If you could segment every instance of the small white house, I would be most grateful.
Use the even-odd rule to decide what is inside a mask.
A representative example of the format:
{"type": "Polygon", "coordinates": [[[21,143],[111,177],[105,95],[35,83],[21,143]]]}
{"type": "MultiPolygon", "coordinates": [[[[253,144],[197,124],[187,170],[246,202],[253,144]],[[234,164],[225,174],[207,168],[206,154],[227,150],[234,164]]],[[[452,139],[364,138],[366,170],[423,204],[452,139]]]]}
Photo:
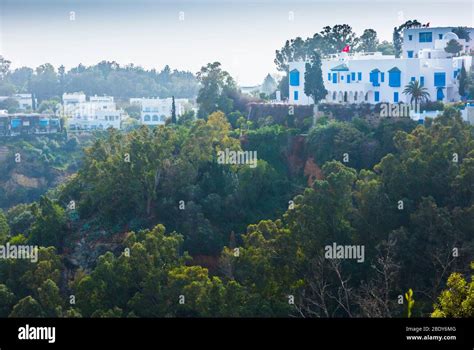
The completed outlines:
{"type": "MultiPolygon", "coordinates": [[[[158,98],[130,98],[130,104],[137,104],[141,106],[141,115],[140,120],[142,124],[147,125],[164,125],[167,119],[171,117],[172,112],[172,98],[166,98],[162,99],[158,98]]],[[[184,114],[190,107],[190,103],[188,99],[175,99],[176,116],[178,117],[184,114]]]]}
{"type": "Polygon", "coordinates": [[[63,103],[65,105],[73,105],[83,103],[87,102],[86,101],[86,95],[82,92],[75,92],[73,93],[64,93],[62,97],[63,103]]]}
{"type": "Polygon", "coordinates": [[[18,111],[32,111],[33,109],[33,99],[32,94],[14,94],[10,96],[0,96],[0,101],[2,101],[10,98],[11,99],[16,100],[18,103],[18,111]]]}

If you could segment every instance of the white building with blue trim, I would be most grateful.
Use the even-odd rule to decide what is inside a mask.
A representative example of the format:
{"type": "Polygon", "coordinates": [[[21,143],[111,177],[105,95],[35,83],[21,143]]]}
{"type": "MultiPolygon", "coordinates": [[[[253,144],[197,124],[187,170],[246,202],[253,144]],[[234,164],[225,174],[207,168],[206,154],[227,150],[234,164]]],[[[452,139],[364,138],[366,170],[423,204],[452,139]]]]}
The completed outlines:
{"type": "MultiPolygon", "coordinates": [[[[452,33],[453,27],[436,27],[432,28],[420,27],[403,30],[403,44],[402,57],[407,58],[416,58],[420,50],[427,49],[435,49],[437,44],[442,46],[444,48],[446,41],[453,38],[452,33]],[[449,33],[451,34],[445,35],[449,33]]],[[[465,40],[455,37],[463,46],[463,51],[468,53],[474,49],[474,28],[466,28],[466,30],[470,35],[471,40],[467,42],[465,40]]]]}
{"type": "MultiPolygon", "coordinates": [[[[328,92],[327,97],[321,102],[332,103],[366,103],[375,104],[383,102],[394,103],[402,102],[410,103],[411,96],[403,94],[406,85],[411,81],[417,81],[426,88],[432,101],[454,102],[460,100],[458,75],[464,62],[466,70],[470,69],[472,62],[471,49],[465,40],[458,38],[456,34],[447,31],[441,36],[431,36],[432,40],[428,46],[424,43],[418,47],[416,53],[400,58],[379,53],[341,53],[322,59],[322,71],[325,87],[328,92]],[[455,39],[464,47],[458,56],[454,57],[443,50],[450,39],[455,39]]],[[[305,62],[289,62],[289,103],[294,104],[308,105],[313,103],[312,98],[304,94],[304,86],[305,62]]],[[[406,29],[404,36],[408,37],[409,33],[419,39],[428,40],[425,35],[419,35],[435,28],[425,28],[421,31],[417,29],[406,29]]],[[[407,45],[404,40],[403,52],[406,53],[416,48],[407,45]]]]}

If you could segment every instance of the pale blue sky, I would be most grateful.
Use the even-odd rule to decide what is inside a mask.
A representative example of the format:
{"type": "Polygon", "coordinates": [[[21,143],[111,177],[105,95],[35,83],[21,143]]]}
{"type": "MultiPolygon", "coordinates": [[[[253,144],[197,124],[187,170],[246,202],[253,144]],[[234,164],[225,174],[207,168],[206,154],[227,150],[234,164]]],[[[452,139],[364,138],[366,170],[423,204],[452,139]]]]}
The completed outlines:
{"type": "Polygon", "coordinates": [[[378,33],[380,38],[390,40],[393,28],[408,19],[419,19],[422,23],[430,22],[432,26],[474,26],[472,0],[430,1],[426,0],[378,1],[335,0],[299,1],[282,0],[234,1],[177,0],[171,1],[125,0],[0,0],[0,54],[12,61],[14,67],[25,65],[35,67],[48,61],[56,67],[62,64],[69,68],[80,63],[90,65],[102,60],[114,60],[122,64],[132,63],[148,68],[160,69],[167,64],[174,68],[195,72],[208,62],[220,61],[241,85],[259,84],[267,73],[276,72],[273,62],[275,50],[281,47],[287,39],[298,36],[307,37],[321,30],[322,26],[346,23],[351,25],[359,35],[366,28],[374,28],[378,33]],[[69,21],[69,11],[75,11],[76,21],[69,21]],[[184,11],[184,21],[179,21],[179,11],[184,11]],[[294,21],[289,21],[289,11],[294,11],[294,21]]]}

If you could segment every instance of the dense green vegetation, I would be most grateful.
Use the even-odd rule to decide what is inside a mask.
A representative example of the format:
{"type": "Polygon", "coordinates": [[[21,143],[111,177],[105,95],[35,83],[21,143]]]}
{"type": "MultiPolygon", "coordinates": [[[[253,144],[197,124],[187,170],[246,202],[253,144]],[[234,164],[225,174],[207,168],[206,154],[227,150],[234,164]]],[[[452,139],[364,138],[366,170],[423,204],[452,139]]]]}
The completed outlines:
{"type": "Polygon", "coordinates": [[[0,316],[119,317],[192,316],[266,316],[379,317],[407,316],[407,306],[399,303],[400,297],[412,288],[416,302],[410,310],[413,316],[473,316],[468,283],[463,279],[474,256],[474,129],[463,122],[455,109],[448,108],[441,117],[419,126],[405,119],[384,119],[374,123],[361,119],[345,122],[322,118],[306,137],[299,136],[299,130],[276,125],[247,130],[233,129],[223,112],[214,112],[206,119],[151,129],[144,127],[124,134],[111,130],[87,147],[81,167],[74,177],[35,203],[13,207],[0,216],[0,239],[13,243],[41,244],[38,263],[12,259],[0,261],[0,316]],[[365,260],[324,259],[324,247],[333,243],[365,246],[365,260]],[[258,166],[217,163],[217,153],[225,149],[258,151],[258,166]],[[315,181],[308,186],[306,168],[314,161],[315,181]],[[449,291],[442,292],[447,282],[449,291]]]}
{"type": "Polygon", "coordinates": [[[64,134],[41,136],[37,135],[25,136],[14,138],[0,138],[0,208],[7,209],[19,203],[28,203],[36,200],[47,191],[63,182],[65,178],[76,172],[79,168],[83,156],[82,147],[86,145],[92,136],[68,137],[64,134]]]}

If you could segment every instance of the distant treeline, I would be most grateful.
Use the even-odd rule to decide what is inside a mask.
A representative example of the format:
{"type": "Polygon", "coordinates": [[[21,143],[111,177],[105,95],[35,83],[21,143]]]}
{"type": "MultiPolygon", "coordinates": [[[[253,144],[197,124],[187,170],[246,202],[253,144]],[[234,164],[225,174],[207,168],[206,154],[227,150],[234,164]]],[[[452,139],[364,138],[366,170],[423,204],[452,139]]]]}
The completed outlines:
{"type": "Polygon", "coordinates": [[[81,64],[67,71],[63,65],[56,69],[49,62],[39,66],[35,69],[24,67],[11,70],[9,61],[0,56],[0,95],[9,95],[15,93],[33,93],[39,102],[60,97],[65,92],[83,91],[87,95],[111,95],[118,99],[127,99],[131,97],[157,97],[164,98],[174,96],[178,98],[192,98],[196,96],[198,91],[198,83],[194,74],[186,71],[173,70],[167,65],[160,72],[154,69],[148,70],[132,64],[122,66],[114,61],[102,61],[92,66],[85,66],[81,64]]]}

